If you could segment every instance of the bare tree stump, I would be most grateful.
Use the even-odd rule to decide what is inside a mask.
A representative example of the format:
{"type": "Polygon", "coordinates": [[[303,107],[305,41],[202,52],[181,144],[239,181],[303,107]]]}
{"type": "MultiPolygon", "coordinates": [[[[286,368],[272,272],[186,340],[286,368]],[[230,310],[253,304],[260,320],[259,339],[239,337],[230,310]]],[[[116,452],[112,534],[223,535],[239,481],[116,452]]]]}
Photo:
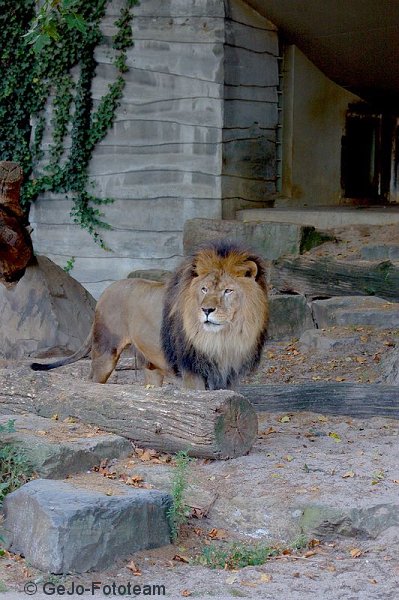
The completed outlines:
{"type": "Polygon", "coordinates": [[[23,175],[21,167],[15,163],[3,160],[0,164],[0,282],[7,286],[17,281],[24,275],[26,266],[30,263],[33,257],[33,250],[30,235],[26,227],[26,219],[19,202],[23,175]]]}
{"type": "Polygon", "coordinates": [[[171,389],[167,387],[150,389],[135,385],[99,384],[77,381],[70,376],[53,373],[37,373],[24,366],[16,370],[0,370],[0,414],[31,412],[48,418],[58,413],[60,420],[70,416],[77,418],[85,423],[95,425],[106,431],[118,434],[134,441],[137,445],[173,453],[183,450],[195,457],[219,459],[234,458],[248,453],[257,437],[258,427],[256,412],[249,401],[236,392],[224,390],[208,392],[171,389]]]}

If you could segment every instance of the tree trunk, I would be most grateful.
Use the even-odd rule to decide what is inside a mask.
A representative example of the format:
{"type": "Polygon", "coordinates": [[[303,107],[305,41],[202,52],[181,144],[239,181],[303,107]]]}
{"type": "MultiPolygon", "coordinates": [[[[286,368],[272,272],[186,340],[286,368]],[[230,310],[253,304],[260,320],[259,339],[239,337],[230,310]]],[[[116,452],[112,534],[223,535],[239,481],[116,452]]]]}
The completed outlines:
{"type": "Polygon", "coordinates": [[[17,281],[24,275],[26,266],[30,263],[33,257],[33,250],[30,236],[25,226],[26,220],[19,202],[22,179],[23,175],[22,170],[16,163],[4,161],[0,163],[0,282],[7,286],[17,281]]]}
{"type": "Polygon", "coordinates": [[[232,458],[248,453],[257,437],[257,416],[250,402],[236,392],[223,390],[208,392],[199,392],[171,389],[167,387],[148,389],[141,386],[112,384],[97,384],[73,380],[70,376],[53,373],[35,373],[25,366],[13,371],[0,370],[0,414],[31,412],[48,418],[58,413],[60,420],[72,415],[84,422],[131,439],[135,444],[173,453],[187,450],[191,456],[218,459],[232,458]]]}
{"type": "Polygon", "coordinates": [[[239,392],[249,400],[258,412],[278,412],[283,414],[287,412],[307,411],[336,416],[350,416],[356,418],[365,418],[377,416],[399,419],[399,386],[392,385],[322,382],[317,383],[241,386],[239,392]]]}
{"type": "Polygon", "coordinates": [[[341,262],[330,258],[317,258],[306,256],[300,256],[293,258],[284,258],[277,261],[273,264],[271,278],[273,286],[281,291],[298,292],[310,298],[346,295],[375,295],[393,301],[399,301],[399,267],[393,264],[389,260],[377,263],[365,261],[341,262]]]}

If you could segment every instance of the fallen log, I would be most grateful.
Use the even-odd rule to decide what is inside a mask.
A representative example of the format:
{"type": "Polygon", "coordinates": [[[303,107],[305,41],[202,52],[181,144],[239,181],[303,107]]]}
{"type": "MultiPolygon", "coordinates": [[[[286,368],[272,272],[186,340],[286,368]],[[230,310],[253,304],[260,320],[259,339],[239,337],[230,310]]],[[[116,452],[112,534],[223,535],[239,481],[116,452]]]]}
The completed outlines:
{"type": "Polygon", "coordinates": [[[393,301],[399,301],[399,266],[392,263],[388,260],[380,262],[358,261],[345,262],[336,260],[329,257],[317,258],[303,255],[298,257],[290,258],[283,258],[273,263],[271,271],[271,284],[280,291],[301,293],[309,298],[348,295],[375,295],[393,301]]]}
{"type": "Polygon", "coordinates": [[[338,416],[350,416],[356,418],[385,417],[399,419],[399,386],[379,384],[367,384],[324,382],[315,383],[241,386],[238,391],[252,403],[257,412],[276,412],[280,413],[305,411],[338,416]]]}
{"type": "Polygon", "coordinates": [[[0,370],[0,414],[17,414],[31,412],[40,416],[51,417],[56,413],[60,420],[73,416],[87,424],[95,425],[106,431],[118,434],[131,440],[138,445],[172,453],[182,450],[195,457],[222,459],[237,457],[248,453],[257,437],[258,428],[256,412],[249,401],[236,392],[223,390],[209,392],[180,390],[168,387],[148,389],[138,385],[98,384],[74,380],[68,375],[34,372],[26,366],[11,370],[0,370]]]}

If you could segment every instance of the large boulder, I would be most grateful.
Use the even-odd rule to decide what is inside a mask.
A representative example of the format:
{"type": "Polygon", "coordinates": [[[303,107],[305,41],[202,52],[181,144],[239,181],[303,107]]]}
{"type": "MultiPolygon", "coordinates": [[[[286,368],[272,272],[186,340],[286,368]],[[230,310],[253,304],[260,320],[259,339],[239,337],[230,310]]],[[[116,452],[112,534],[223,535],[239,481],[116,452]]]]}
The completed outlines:
{"type": "Polygon", "coordinates": [[[84,287],[48,258],[38,255],[36,263],[27,267],[25,274],[15,286],[9,289],[0,284],[0,332],[1,336],[0,357],[8,359],[19,359],[30,356],[43,356],[48,352],[57,350],[61,353],[71,353],[79,348],[89,333],[94,314],[95,300],[84,287]]]}

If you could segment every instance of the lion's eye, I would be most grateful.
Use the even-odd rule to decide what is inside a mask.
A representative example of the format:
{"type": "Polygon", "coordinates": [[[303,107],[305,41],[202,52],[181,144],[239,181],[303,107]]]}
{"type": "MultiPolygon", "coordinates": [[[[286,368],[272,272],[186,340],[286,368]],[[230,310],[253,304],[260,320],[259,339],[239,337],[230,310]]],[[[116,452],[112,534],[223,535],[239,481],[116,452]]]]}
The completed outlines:
{"type": "Polygon", "coordinates": [[[208,288],[205,286],[204,285],[201,289],[201,291],[204,295],[205,294],[208,292],[208,288]]]}
{"type": "Polygon", "coordinates": [[[225,289],[224,293],[225,295],[229,295],[233,293],[234,290],[232,289],[225,289]]]}

